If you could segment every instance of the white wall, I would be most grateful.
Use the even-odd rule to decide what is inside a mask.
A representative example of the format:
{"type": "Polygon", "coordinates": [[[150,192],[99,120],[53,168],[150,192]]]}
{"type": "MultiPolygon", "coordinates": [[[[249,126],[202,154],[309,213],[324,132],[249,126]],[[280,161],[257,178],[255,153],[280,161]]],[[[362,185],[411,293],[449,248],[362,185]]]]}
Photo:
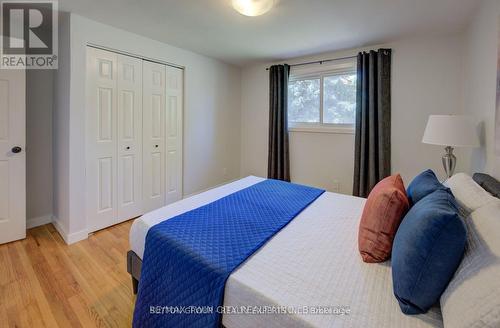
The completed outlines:
{"type": "MultiPolygon", "coordinates": [[[[55,75],[54,86],[58,91],[54,96],[54,151],[53,158],[54,180],[54,213],[57,218],[57,224],[70,234],[86,233],[84,202],[84,159],[81,151],[85,144],[83,120],[85,95],[85,45],[89,42],[185,66],[185,79],[184,194],[190,194],[241,176],[252,174],[262,176],[267,175],[268,87],[268,73],[265,69],[270,63],[252,65],[241,70],[213,59],[180,49],[74,15],[64,14],[60,19],[60,68],[55,75]]],[[[388,44],[368,48],[388,47],[393,49],[392,97],[393,172],[401,172],[406,182],[425,168],[431,168],[443,176],[441,158],[443,150],[439,147],[421,144],[421,137],[429,114],[467,113],[478,116],[486,122],[485,147],[468,157],[468,151],[457,150],[459,161],[457,171],[484,171],[500,176],[500,159],[493,153],[493,122],[494,116],[497,40],[497,20],[500,4],[494,0],[484,0],[480,10],[465,34],[436,37],[406,39],[388,44]]],[[[333,189],[333,180],[339,180],[341,192],[351,193],[352,185],[354,136],[347,134],[326,134],[293,132],[290,137],[291,147],[292,177],[294,181],[333,189]]],[[[363,48],[288,60],[288,63],[353,55],[363,48]]]]}
{"type": "Polygon", "coordinates": [[[27,191],[27,210],[28,226],[30,221],[42,218],[46,218],[50,220],[52,213],[52,111],[53,104],[52,95],[53,72],[50,70],[26,70],[26,131],[27,143],[26,147],[27,155],[26,171],[27,191]]]}
{"type": "Polygon", "coordinates": [[[71,61],[70,54],[70,16],[66,13],[60,13],[58,21],[59,25],[58,37],[59,41],[58,62],[58,68],[54,75],[54,80],[53,84],[54,88],[53,100],[54,104],[53,111],[53,209],[54,223],[57,229],[67,234],[69,230],[70,217],[69,202],[69,172],[70,168],[69,145],[70,98],[70,65],[71,61]]]}
{"type": "MultiPolygon", "coordinates": [[[[421,140],[428,116],[432,114],[448,114],[461,112],[463,107],[462,84],[462,35],[428,38],[415,38],[369,48],[389,47],[393,49],[392,76],[392,171],[401,173],[406,182],[426,168],[431,168],[443,176],[441,157],[444,150],[439,147],[421,144],[421,140]]],[[[333,181],[338,179],[342,193],[351,193],[354,157],[354,135],[290,132],[291,169],[292,180],[333,190],[333,181]]],[[[243,176],[250,174],[267,176],[268,122],[269,95],[268,84],[268,72],[264,69],[271,64],[267,63],[244,68],[242,74],[242,162],[241,172],[243,176]]],[[[285,61],[290,64],[298,62],[347,56],[356,54],[359,49],[289,60],[285,61]]],[[[458,170],[462,170],[463,161],[458,164],[458,170]]]]}
{"type": "MultiPolygon", "coordinates": [[[[27,226],[28,228],[36,225],[45,224],[51,221],[53,196],[52,189],[52,123],[53,101],[53,84],[54,70],[34,70],[28,69],[26,73],[26,154],[26,204],[27,226]]],[[[45,34],[52,32],[46,29],[43,29],[37,32],[45,34]]]]}
{"type": "Polygon", "coordinates": [[[482,135],[482,147],[471,152],[470,159],[470,171],[475,172],[486,172],[500,179],[500,157],[495,154],[494,146],[495,134],[494,130],[496,99],[497,57],[499,42],[499,30],[500,2],[493,0],[484,0],[466,32],[464,47],[465,58],[464,62],[465,72],[464,87],[465,101],[464,112],[478,118],[483,122],[482,135]]]}
{"type": "MultiPolygon", "coordinates": [[[[217,60],[187,51],[90,20],[71,13],[70,24],[71,28],[70,37],[70,74],[62,74],[62,79],[70,88],[69,108],[63,109],[69,113],[69,130],[65,130],[59,138],[69,138],[69,182],[61,181],[60,191],[66,188],[70,199],[59,198],[55,206],[63,209],[65,205],[60,202],[69,203],[69,213],[58,214],[58,220],[69,235],[77,235],[72,239],[79,239],[86,234],[87,225],[85,217],[85,159],[83,150],[85,145],[85,109],[86,45],[90,43],[172,63],[185,67],[184,141],[184,194],[190,194],[239,177],[240,169],[240,85],[241,78],[240,69],[217,60]]],[[[66,151],[64,143],[62,151],[66,151]]]]}
{"type": "MultiPolygon", "coordinates": [[[[346,134],[335,134],[290,132],[290,147],[291,177],[293,181],[329,189],[333,189],[333,181],[338,180],[342,192],[350,193],[352,189],[354,154],[354,135],[346,134]]],[[[242,74],[242,110],[241,114],[242,122],[241,154],[242,176],[253,175],[267,177],[269,103],[269,78],[266,69],[270,64],[262,64],[244,68],[242,74]]]]}

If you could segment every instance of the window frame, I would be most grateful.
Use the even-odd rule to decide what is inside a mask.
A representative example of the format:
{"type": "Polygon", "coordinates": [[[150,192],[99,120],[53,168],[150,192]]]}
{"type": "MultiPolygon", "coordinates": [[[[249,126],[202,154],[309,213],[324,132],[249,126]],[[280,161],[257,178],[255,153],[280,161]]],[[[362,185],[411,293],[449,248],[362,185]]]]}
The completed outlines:
{"type": "Polygon", "coordinates": [[[316,123],[300,122],[294,122],[288,121],[289,132],[301,132],[324,133],[347,134],[355,134],[355,124],[323,123],[324,105],[324,78],[337,75],[348,74],[355,74],[357,73],[355,61],[342,62],[344,63],[334,64],[327,64],[311,65],[314,67],[293,69],[289,78],[289,83],[300,80],[313,79],[320,79],[320,101],[319,116],[320,122],[316,123]]]}

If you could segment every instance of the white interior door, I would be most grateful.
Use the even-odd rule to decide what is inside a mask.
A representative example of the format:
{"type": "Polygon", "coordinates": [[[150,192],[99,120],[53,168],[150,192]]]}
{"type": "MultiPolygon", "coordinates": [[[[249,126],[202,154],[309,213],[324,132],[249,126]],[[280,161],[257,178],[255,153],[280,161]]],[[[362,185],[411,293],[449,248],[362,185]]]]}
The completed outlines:
{"type": "Polygon", "coordinates": [[[117,68],[117,54],[89,47],[87,47],[87,80],[86,131],[87,135],[86,160],[86,170],[87,218],[89,231],[95,231],[114,224],[116,219],[117,197],[116,189],[117,177],[117,68]]]}
{"type": "Polygon", "coordinates": [[[182,167],[183,160],[182,147],[183,125],[183,70],[178,68],[166,66],[166,104],[167,108],[166,123],[166,203],[169,204],[182,199],[182,167]]]}
{"type": "Polygon", "coordinates": [[[26,189],[25,122],[25,70],[0,70],[0,244],[24,238],[26,234],[26,189]]]}
{"type": "Polygon", "coordinates": [[[158,208],[164,206],[165,202],[165,95],[166,91],[165,80],[165,76],[166,66],[148,61],[143,61],[143,209],[145,213],[158,208]]]}
{"type": "Polygon", "coordinates": [[[118,197],[117,220],[120,221],[136,217],[142,214],[142,60],[124,55],[118,55],[118,67],[117,82],[118,104],[117,112],[118,122],[118,176],[117,187],[118,197]]]}

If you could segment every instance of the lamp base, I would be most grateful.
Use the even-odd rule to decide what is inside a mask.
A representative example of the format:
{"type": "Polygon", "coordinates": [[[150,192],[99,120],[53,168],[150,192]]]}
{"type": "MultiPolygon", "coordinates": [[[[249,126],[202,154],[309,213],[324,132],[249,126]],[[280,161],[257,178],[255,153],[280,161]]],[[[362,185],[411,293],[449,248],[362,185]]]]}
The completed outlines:
{"type": "Polygon", "coordinates": [[[442,160],[443,166],[448,178],[450,178],[454,173],[456,166],[456,161],[457,161],[456,157],[453,153],[454,148],[449,146],[445,148],[446,153],[447,154],[443,155],[442,160]]]}

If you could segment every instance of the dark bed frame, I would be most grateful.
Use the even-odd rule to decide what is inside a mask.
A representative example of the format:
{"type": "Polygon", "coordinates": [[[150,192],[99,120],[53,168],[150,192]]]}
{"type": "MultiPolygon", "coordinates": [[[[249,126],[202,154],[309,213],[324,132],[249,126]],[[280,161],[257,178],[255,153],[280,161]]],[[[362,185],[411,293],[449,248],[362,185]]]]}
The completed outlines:
{"type": "Polygon", "coordinates": [[[131,250],[127,252],[127,271],[131,276],[133,289],[133,293],[137,295],[138,289],[138,285],[140,278],[141,272],[142,262],[141,258],[133,251],[131,250]]]}

